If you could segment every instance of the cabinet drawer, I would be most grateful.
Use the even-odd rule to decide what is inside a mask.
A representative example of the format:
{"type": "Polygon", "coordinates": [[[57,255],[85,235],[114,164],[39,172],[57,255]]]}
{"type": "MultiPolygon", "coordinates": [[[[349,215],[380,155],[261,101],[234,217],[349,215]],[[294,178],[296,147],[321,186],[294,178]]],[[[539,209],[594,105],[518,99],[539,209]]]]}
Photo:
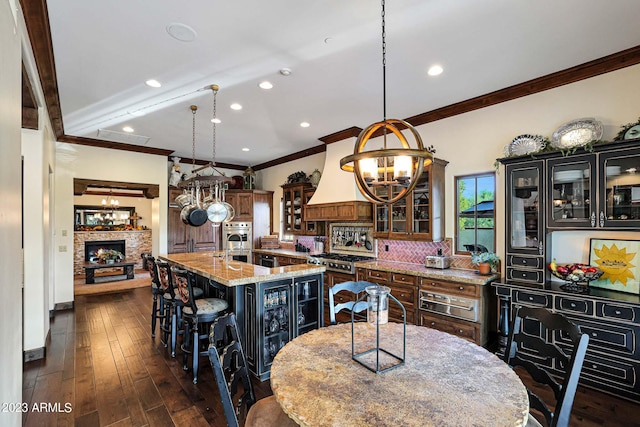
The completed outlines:
{"type": "Polygon", "coordinates": [[[521,281],[537,283],[544,283],[544,272],[540,270],[528,270],[512,268],[507,267],[506,271],[506,275],[508,280],[521,281]]]}
{"type": "Polygon", "coordinates": [[[430,291],[439,292],[439,291],[444,293],[462,296],[469,296],[473,297],[480,296],[478,287],[475,285],[441,281],[425,278],[421,278],[420,283],[422,289],[430,291]]]}
{"type": "Polygon", "coordinates": [[[511,255],[507,257],[507,266],[512,267],[519,267],[536,269],[540,269],[544,268],[544,259],[541,257],[526,256],[516,255],[511,255]]]}
{"type": "Polygon", "coordinates": [[[611,357],[603,358],[589,354],[587,354],[583,366],[580,382],[584,380],[597,388],[611,391],[620,396],[622,390],[627,392],[622,394],[637,400],[640,395],[640,384],[639,380],[640,372],[640,363],[628,360],[619,360],[611,357]]]}
{"type": "Polygon", "coordinates": [[[556,310],[561,311],[566,311],[588,315],[593,315],[594,310],[593,307],[593,301],[583,300],[582,299],[570,298],[562,296],[555,296],[555,306],[556,310]]]}
{"type": "Polygon", "coordinates": [[[367,270],[367,276],[368,280],[381,281],[389,282],[390,280],[391,274],[392,273],[383,271],[375,270],[367,270]]]}
{"type": "Polygon", "coordinates": [[[523,303],[524,305],[531,306],[551,308],[552,297],[550,295],[540,294],[532,292],[519,290],[513,290],[513,302],[518,303],[523,303]]]}
{"type": "Polygon", "coordinates": [[[407,284],[414,285],[417,283],[417,277],[415,276],[396,273],[392,273],[391,278],[391,280],[394,284],[397,283],[407,284]]]}
{"type": "MultiPolygon", "coordinates": [[[[417,287],[408,285],[409,286],[397,285],[390,285],[391,293],[395,298],[397,298],[407,309],[407,305],[410,305],[413,309],[417,304],[417,287]]],[[[391,308],[397,305],[392,301],[389,302],[391,308]]]]}
{"type": "MultiPolygon", "coordinates": [[[[592,355],[595,352],[600,352],[607,355],[612,354],[617,354],[626,357],[640,357],[640,346],[637,341],[639,337],[639,327],[616,324],[609,322],[607,324],[594,322],[571,316],[566,316],[579,325],[582,332],[588,334],[589,338],[588,349],[592,355]]],[[[558,341],[568,343],[569,341],[558,334],[558,341]]]]}
{"type": "Polygon", "coordinates": [[[640,309],[633,307],[622,305],[603,302],[596,302],[596,316],[599,317],[627,321],[635,323],[640,323],[640,309]]]}
{"type": "MultiPolygon", "coordinates": [[[[404,322],[402,317],[403,313],[401,309],[396,305],[390,302],[389,319],[391,321],[400,323],[404,322]]],[[[405,306],[406,316],[406,324],[416,324],[415,319],[415,315],[416,309],[412,306],[405,306]]]]}
{"type": "Polygon", "coordinates": [[[480,336],[480,329],[479,325],[471,322],[460,321],[450,318],[441,317],[420,312],[419,315],[419,319],[420,325],[435,329],[455,335],[472,342],[478,343],[480,336]]]}

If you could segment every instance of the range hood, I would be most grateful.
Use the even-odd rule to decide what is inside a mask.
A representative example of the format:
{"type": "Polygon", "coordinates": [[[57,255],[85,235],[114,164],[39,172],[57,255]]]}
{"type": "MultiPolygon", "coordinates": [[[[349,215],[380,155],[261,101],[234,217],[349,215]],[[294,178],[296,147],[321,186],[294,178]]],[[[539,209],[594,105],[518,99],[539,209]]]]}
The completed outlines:
{"type": "Polygon", "coordinates": [[[305,207],[304,214],[304,221],[372,221],[372,205],[359,191],[352,173],[343,171],[340,167],[340,159],[352,154],[356,138],[349,139],[333,143],[327,145],[325,163],[321,178],[314,194],[305,207]]]}

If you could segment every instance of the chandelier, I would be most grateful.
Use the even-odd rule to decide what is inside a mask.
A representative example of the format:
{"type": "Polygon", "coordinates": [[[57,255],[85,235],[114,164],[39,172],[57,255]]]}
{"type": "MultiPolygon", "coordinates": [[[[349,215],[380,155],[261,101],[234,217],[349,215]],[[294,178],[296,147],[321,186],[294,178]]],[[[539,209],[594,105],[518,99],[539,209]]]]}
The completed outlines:
{"type": "Polygon", "coordinates": [[[383,86],[383,120],[372,124],[360,132],[356,141],[353,154],[341,159],[340,164],[342,170],[354,173],[357,186],[366,199],[376,204],[392,204],[408,196],[413,191],[425,167],[432,163],[434,151],[433,147],[425,148],[420,135],[411,124],[403,120],[395,119],[387,119],[386,106],[386,47],[385,14],[385,0],[382,0],[382,64],[383,86]],[[372,137],[376,137],[382,134],[382,148],[365,151],[365,147],[372,137]],[[402,131],[407,128],[414,140],[414,148],[409,142],[402,131]],[[387,138],[389,133],[393,134],[399,143],[391,147],[387,138]]]}

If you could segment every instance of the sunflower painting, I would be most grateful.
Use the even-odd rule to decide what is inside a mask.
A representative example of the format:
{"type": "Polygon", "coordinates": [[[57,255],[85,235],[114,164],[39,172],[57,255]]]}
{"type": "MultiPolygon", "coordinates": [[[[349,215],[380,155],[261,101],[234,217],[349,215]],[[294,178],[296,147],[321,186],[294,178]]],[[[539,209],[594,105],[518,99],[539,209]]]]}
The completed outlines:
{"type": "Polygon", "coordinates": [[[640,294],[640,241],[627,240],[590,239],[590,253],[589,260],[590,264],[599,268],[603,271],[603,275],[597,280],[590,283],[590,286],[605,288],[629,293],[640,294]]]}

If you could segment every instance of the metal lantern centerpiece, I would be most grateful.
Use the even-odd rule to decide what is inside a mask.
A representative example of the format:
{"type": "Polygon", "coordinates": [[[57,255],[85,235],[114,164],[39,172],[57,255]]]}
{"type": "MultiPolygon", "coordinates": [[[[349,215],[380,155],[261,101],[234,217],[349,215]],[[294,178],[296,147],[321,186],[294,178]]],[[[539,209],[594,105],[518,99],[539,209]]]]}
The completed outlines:
{"type": "Polygon", "coordinates": [[[402,304],[390,293],[390,288],[378,285],[365,287],[365,293],[356,302],[352,310],[351,316],[352,338],[352,359],[371,371],[378,374],[383,373],[400,366],[404,365],[406,356],[406,311],[402,304]],[[384,325],[388,324],[389,304],[390,299],[401,308],[403,313],[402,344],[402,352],[401,356],[381,347],[381,332],[384,332],[384,325]],[[355,319],[354,315],[357,310],[362,304],[366,304],[367,312],[367,318],[366,322],[368,327],[375,328],[375,346],[361,352],[356,353],[356,336],[355,319]],[[364,298],[367,299],[365,303],[364,298]]]}
{"type": "Polygon", "coordinates": [[[353,154],[341,159],[340,163],[341,169],[355,174],[356,183],[360,192],[370,201],[376,204],[392,204],[408,196],[414,189],[425,167],[433,162],[433,147],[425,148],[420,135],[410,123],[397,119],[387,119],[386,106],[386,42],[385,19],[385,1],[382,0],[382,54],[383,76],[383,120],[372,124],[362,131],[357,138],[353,154]],[[382,148],[373,150],[365,151],[365,147],[371,138],[379,136],[383,135],[382,148]],[[398,147],[390,149],[387,145],[387,133],[393,133],[400,143],[398,147]],[[408,128],[415,141],[414,149],[401,131],[408,128]],[[377,192],[376,188],[383,188],[377,192]]]}

